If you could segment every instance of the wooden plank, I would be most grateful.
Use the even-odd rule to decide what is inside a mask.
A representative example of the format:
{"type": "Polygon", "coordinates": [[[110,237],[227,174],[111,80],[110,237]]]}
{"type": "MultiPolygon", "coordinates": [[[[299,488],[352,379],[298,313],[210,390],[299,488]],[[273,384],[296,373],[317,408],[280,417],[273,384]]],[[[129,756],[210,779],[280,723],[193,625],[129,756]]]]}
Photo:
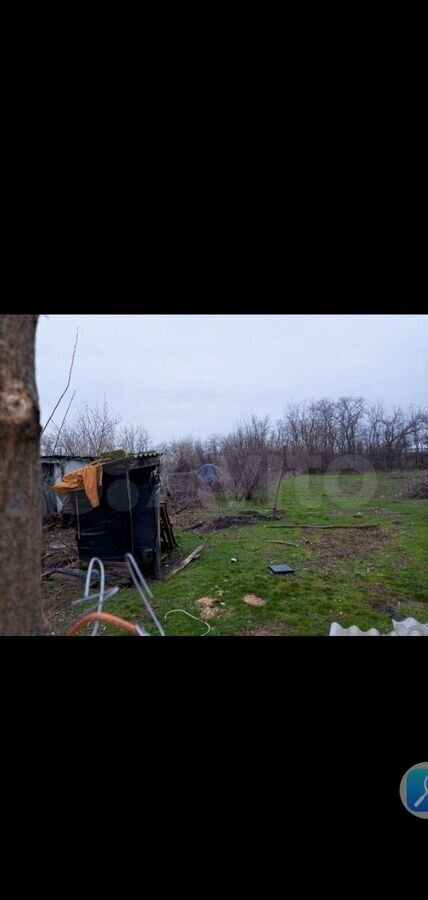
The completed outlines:
{"type": "Polygon", "coordinates": [[[170,543],[172,548],[176,547],[177,545],[171,524],[168,518],[166,524],[167,533],[169,537],[170,543]]]}
{"type": "Polygon", "coordinates": [[[164,515],[164,510],[161,505],[160,510],[160,520],[161,538],[161,542],[165,545],[167,549],[171,549],[171,543],[167,529],[165,524],[164,515]]]}
{"type": "Polygon", "coordinates": [[[266,543],[272,543],[292,546],[298,548],[299,546],[298,544],[291,542],[287,541],[267,540],[266,543]]]}
{"type": "Polygon", "coordinates": [[[173,549],[177,544],[173,531],[172,525],[170,521],[166,504],[161,506],[161,515],[162,523],[166,536],[168,545],[173,549]]]}
{"type": "Polygon", "coordinates": [[[203,549],[204,545],[200,545],[190,554],[165,577],[165,581],[169,581],[173,576],[182,570],[186,567],[195,559],[199,557],[203,549]]]}
{"type": "Polygon", "coordinates": [[[373,529],[381,527],[377,524],[357,525],[346,525],[342,524],[338,525],[321,525],[299,524],[291,525],[287,524],[285,525],[265,525],[262,527],[269,528],[286,528],[291,529],[295,528],[316,529],[337,529],[341,528],[350,529],[373,529]]]}

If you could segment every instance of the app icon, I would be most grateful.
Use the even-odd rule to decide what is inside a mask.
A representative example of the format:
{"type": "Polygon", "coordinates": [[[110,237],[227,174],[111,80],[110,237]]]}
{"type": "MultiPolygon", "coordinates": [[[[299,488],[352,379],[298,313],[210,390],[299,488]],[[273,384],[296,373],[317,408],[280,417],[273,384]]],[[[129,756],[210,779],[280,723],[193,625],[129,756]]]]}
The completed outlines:
{"type": "Polygon", "coordinates": [[[400,797],[407,811],[421,818],[428,818],[428,762],[417,764],[409,769],[402,778],[400,785],[400,797]]]}

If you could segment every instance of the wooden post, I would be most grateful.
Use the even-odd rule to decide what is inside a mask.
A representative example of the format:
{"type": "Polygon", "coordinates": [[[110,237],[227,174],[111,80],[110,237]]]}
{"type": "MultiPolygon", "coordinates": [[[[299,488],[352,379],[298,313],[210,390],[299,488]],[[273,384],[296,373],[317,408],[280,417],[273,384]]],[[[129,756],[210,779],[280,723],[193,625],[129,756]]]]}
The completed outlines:
{"type": "Polygon", "coordinates": [[[132,499],[131,491],[131,487],[129,471],[127,469],[126,474],[127,491],[128,497],[128,502],[130,518],[131,545],[131,551],[134,556],[134,547],[133,524],[132,499]]]}
{"type": "Polygon", "coordinates": [[[154,567],[154,574],[156,579],[160,579],[160,565],[161,543],[161,527],[160,504],[160,495],[161,489],[159,471],[155,477],[155,513],[156,541],[154,567]]]}
{"type": "Polygon", "coordinates": [[[276,489],[273,508],[272,514],[272,518],[276,517],[279,494],[285,468],[285,449],[284,447],[282,458],[280,472],[276,489]]]}

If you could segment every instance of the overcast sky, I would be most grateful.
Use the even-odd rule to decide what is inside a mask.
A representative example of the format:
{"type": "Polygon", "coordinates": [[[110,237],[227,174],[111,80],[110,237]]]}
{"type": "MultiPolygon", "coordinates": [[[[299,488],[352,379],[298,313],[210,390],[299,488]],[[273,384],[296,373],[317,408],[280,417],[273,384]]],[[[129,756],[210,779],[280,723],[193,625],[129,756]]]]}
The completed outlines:
{"type": "Polygon", "coordinates": [[[79,337],[71,386],[54,419],[59,425],[75,387],[77,392],[67,421],[83,402],[102,403],[105,396],[111,411],[122,416],[125,422],[145,425],[151,436],[153,444],[188,435],[202,438],[231,429],[238,417],[248,414],[270,415],[273,421],[280,417],[288,401],[361,394],[371,401],[383,399],[387,406],[412,404],[427,406],[428,367],[428,315],[381,315],[52,315],[40,317],[37,332],[36,365],[42,425],[49,415],[66,384],[77,326],[79,337]]]}

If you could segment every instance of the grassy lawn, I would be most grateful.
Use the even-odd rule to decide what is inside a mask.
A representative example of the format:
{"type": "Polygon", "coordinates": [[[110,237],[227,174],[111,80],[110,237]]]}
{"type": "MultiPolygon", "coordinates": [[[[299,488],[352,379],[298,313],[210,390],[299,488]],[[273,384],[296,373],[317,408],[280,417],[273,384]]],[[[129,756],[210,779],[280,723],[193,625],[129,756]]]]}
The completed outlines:
{"type": "MultiPolygon", "coordinates": [[[[365,630],[374,626],[384,634],[391,630],[391,618],[403,619],[409,615],[428,623],[428,504],[426,500],[405,499],[396,496],[408,486],[409,476],[399,472],[371,475],[313,475],[287,479],[283,482],[280,507],[285,517],[279,522],[266,524],[376,524],[381,527],[372,530],[338,529],[330,530],[272,529],[262,523],[205,533],[174,528],[179,548],[163,564],[163,575],[200,544],[204,545],[203,555],[169,581],[152,582],[155,610],[168,635],[200,635],[206,630],[203,624],[178,613],[163,619],[168,610],[181,608],[209,622],[211,629],[209,637],[219,635],[328,635],[330,624],[336,620],[346,627],[355,624],[365,630]],[[217,599],[214,616],[208,619],[197,602],[202,597],[217,599]],[[272,575],[268,564],[284,562],[296,569],[293,575],[272,575]],[[250,593],[266,601],[262,607],[248,606],[242,599],[250,593]],[[271,543],[276,540],[293,542],[297,547],[271,543]]],[[[136,592],[127,589],[105,607],[108,611],[145,624],[150,633],[155,633],[153,623],[146,613],[136,592]]],[[[216,509],[201,513],[200,520],[251,510],[269,514],[269,505],[255,507],[254,502],[236,502],[220,498],[216,509]]],[[[104,633],[119,633],[108,627],[104,633]]]]}

